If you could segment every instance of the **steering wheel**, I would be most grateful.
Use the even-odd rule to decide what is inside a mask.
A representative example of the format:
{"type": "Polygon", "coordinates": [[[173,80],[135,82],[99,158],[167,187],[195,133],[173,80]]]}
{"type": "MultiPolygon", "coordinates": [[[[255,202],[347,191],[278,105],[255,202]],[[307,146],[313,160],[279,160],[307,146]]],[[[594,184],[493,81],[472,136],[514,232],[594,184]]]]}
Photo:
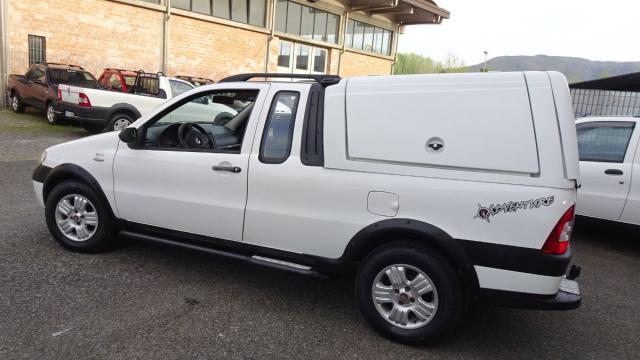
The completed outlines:
{"type": "Polygon", "coordinates": [[[178,129],[177,136],[180,143],[184,148],[191,149],[215,149],[215,140],[206,130],[196,123],[183,123],[178,129]]]}

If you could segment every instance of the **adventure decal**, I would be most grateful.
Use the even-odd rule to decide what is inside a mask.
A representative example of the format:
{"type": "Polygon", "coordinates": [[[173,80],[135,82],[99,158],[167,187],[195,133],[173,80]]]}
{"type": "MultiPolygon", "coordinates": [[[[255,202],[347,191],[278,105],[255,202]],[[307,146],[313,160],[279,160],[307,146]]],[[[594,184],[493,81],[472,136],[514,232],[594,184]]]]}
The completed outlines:
{"type": "Polygon", "coordinates": [[[502,212],[507,213],[516,212],[519,210],[525,210],[539,208],[542,206],[549,206],[553,204],[554,200],[554,196],[549,196],[545,198],[533,199],[525,201],[514,202],[512,201],[500,204],[491,204],[487,208],[478,203],[478,210],[474,218],[479,218],[489,223],[490,221],[490,217],[494,216],[502,212]]]}

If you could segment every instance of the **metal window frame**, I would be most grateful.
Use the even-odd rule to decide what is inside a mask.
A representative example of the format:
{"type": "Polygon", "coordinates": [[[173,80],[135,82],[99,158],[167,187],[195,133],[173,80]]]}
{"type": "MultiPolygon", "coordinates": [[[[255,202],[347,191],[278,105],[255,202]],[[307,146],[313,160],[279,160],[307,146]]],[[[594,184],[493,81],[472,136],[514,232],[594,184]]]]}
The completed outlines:
{"type": "Polygon", "coordinates": [[[348,22],[345,29],[345,35],[350,35],[351,39],[350,43],[345,42],[345,47],[352,49],[380,55],[385,56],[390,56],[392,52],[391,51],[391,45],[393,37],[395,32],[391,30],[359,20],[351,18],[349,18],[349,22],[352,22],[353,25],[350,27],[348,22]],[[376,29],[381,31],[383,37],[385,32],[389,32],[389,41],[388,46],[385,50],[383,45],[382,52],[375,51],[376,29]],[[358,23],[363,27],[363,34],[362,48],[360,49],[353,47],[353,43],[355,31],[355,28],[358,23]],[[364,49],[364,39],[366,32],[367,27],[373,27],[373,43],[372,50],[368,50],[364,49]]]}
{"type": "Polygon", "coordinates": [[[228,18],[216,15],[215,16],[214,1],[212,0],[208,0],[210,6],[210,10],[209,14],[193,10],[193,4],[194,0],[189,0],[189,8],[185,9],[180,7],[174,7],[177,9],[189,11],[198,14],[236,22],[242,24],[264,28],[268,27],[267,26],[267,15],[269,7],[268,4],[269,0],[265,0],[264,5],[264,12],[262,22],[263,23],[259,25],[251,24],[250,20],[251,18],[252,0],[246,0],[246,17],[247,21],[245,22],[234,20],[232,16],[233,12],[233,0],[227,0],[228,4],[229,14],[228,18]]]}
{"type": "Polygon", "coordinates": [[[46,37],[44,36],[28,34],[28,56],[29,66],[40,63],[46,63],[46,37]],[[38,55],[34,53],[36,49],[34,45],[36,41],[40,41],[41,44],[38,55]],[[40,55],[40,57],[37,56],[40,55]]]}
{"type": "MultiPolygon", "coordinates": [[[[297,2],[286,0],[286,4],[284,13],[285,23],[284,33],[289,35],[298,37],[302,39],[330,44],[335,46],[340,44],[340,22],[341,14],[336,13],[297,2]],[[288,27],[289,7],[291,3],[301,6],[300,21],[299,23],[300,33],[298,34],[289,31],[288,27]],[[311,38],[307,39],[301,34],[302,30],[303,10],[305,8],[310,8],[313,12],[313,21],[311,38]],[[317,13],[323,13],[327,15],[326,17],[324,34],[322,34],[323,40],[315,40],[313,37],[320,34],[315,34],[315,25],[317,13]],[[328,42],[329,20],[330,15],[337,16],[335,42],[328,42]]],[[[275,16],[281,15],[280,13],[276,12],[275,16]]],[[[272,0],[276,2],[279,0],[272,0]]]]}

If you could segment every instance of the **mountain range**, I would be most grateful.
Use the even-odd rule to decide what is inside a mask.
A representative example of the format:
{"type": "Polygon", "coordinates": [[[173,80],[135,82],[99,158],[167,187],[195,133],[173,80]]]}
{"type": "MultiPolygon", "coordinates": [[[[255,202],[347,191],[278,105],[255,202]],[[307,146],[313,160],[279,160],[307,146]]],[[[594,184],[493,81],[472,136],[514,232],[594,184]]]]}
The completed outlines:
{"type": "MultiPolygon", "coordinates": [[[[536,55],[534,56],[502,56],[493,58],[487,61],[487,67],[489,71],[512,71],[535,70],[554,70],[563,73],[567,78],[570,83],[578,82],[612,76],[635,72],[640,72],[640,61],[636,62],[594,61],[586,59],[574,57],[536,55]]],[[[470,71],[478,71],[483,68],[484,63],[480,63],[469,67],[470,71]]]]}

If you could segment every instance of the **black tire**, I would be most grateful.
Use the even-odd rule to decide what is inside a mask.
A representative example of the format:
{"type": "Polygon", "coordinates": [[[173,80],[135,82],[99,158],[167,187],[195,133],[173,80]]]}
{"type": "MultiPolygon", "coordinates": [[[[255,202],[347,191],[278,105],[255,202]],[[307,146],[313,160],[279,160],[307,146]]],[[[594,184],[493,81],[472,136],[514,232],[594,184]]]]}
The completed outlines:
{"type": "Polygon", "coordinates": [[[135,121],[130,115],[123,113],[117,113],[112,116],[103,131],[107,132],[114,131],[121,131],[125,127],[129,125],[135,121]],[[121,128],[120,127],[124,123],[128,123],[127,125],[121,128]]]}
{"type": "Polygon", "coordinates": [[[52,125],[59,124],[60,122],[59,116],[55,114],[55,107],[53,103],[54,102],[48,101],[45,105],[45,110],[44,114],[46,119],[48,123],[52,125]]]}
{"type": "MultiPolygon", "coordinates": [[[[394,341],[411,345],[418,345],[435,342],[450,332],[456,325],[461,315],[463,303],[461,284],[455,270],[445,257],[438,251],[426,245],[420,245],[409,242],[379,247],[366,257],[360,266],[356,277],[355,294],[359,309],[368,323],[383,336],[394,341]],[[377,309],[372,296],[374,283],[379,273],[387,267],[396,264],[409,265],[418,269],[428,276],[437,292],[437,305],[435,312],[427,323],[421,327],[410,329],[400,327],[391,323],[381,315],[377,309]]],[[[409,302],[402,306],[412,306],[409,302]]],[[[433,297],[436,293],[428,293],[433,297]]],[[[413,312],[414,319],[418,319],[413,312]]],[[[412,296],[411,303],[415,302],[412,296]]]]}
{"type": "Polygon", "coordinates": [[[92,253],[100,252],[109,248],[115,243],[115,231],[114,218],[108,206],[94,190],[85,184],[75,181],[66,181],[57,185],[47,197],[45,205],[45,216],[47,225],[50,232],[56,241],[64,247],[70,250],[81,252],[92,253]],[[94,226],[92,235],[85,240],[79,241],[75,241],[66,236],[56,223],[56,209],[61,199],[70,195],[79,195],[90,201],[86,208],[97,212],[97,226],[94,226]]]}
{"type": "Polygon", "coordinates": [[[105,126],[101,124],[89,123],[83,123],[82,126],[87,132],[94,134],[100,133],[105,127],[105,126]]]}
{"type": "Polygon", "coordinates": [[[24,112],[25,106],[17,92],[13,92],[11,99],[12,103],[11,104],[12,110],[16,113],[20,113],[24,112]]]}

